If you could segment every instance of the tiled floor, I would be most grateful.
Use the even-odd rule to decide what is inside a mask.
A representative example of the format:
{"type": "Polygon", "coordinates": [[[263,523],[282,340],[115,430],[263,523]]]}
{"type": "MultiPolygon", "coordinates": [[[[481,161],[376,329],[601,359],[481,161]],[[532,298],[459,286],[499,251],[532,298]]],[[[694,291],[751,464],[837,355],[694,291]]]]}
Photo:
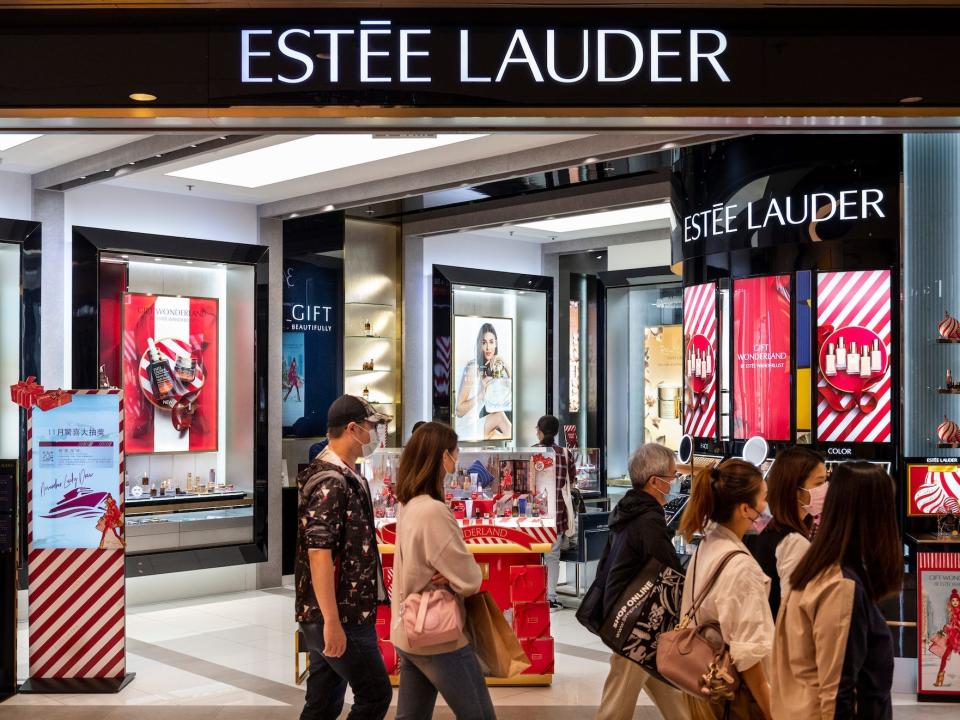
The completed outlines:
{"type": "MultiPolygon", "coordinates": [[[[298,717],[304,691],[293,682],[294,664],[292,592],[288,587],[267,591],[257,591],[131,608],[128,613],[128,671],[136,673],[136,679],[117,695],[19,695],[0,705],[0,720],[15,718],[51,720],[228,720],[294,720],[298,717]]],[[[608,653],[598,639],[583,630],[569,610],[552,615],[558,665],[552,688],[494,688],[492,692],[499,718],[573,720],[593,715],[607,669],[608,653]]],[[[917,706],[911,695],[896,696],[895,718],[957,718],[958,706],[917,706]]],[[[26,679],[26,625],[19,627],[20,677],[26,679]]],[[[660,717],[642,695],[636,717],[643,720],[660,717]]],[[[439,708],[437,717],[451,717],[446,708],[439,708]]]]}

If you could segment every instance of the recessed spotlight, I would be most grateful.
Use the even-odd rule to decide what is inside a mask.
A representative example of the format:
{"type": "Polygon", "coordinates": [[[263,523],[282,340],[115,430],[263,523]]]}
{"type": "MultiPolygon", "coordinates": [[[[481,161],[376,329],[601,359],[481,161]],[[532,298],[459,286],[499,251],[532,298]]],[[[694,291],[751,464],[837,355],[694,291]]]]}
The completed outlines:
{"type": "Polygon", "coordinates": [[[485,287],[479,289],[482,291],[486,291],[488,289],[485,287]]]}
{"type": "Polygon", "coordinates": [[[330,204],[327,204],[321,208],[322,213],[323,212],[329,212],[335,210],[334,205],[330,204]]]}
{"type": "Polygon", "coordinates": [[[601,255],[597,255],[596,258],[597,260],[601,260],[603,256],[601,255]]]}
{"type": "Polygon", "coordinates": [[[221,136],[220,135],[219,140],[224,141],[228,140],[226,136],[221,136]]]}
{"type": "Polygon", "coordinates": [[[592,157],[585,158],[583,161],[583,164],[591,164],[599,162],[599,158],[590,156],[592,157]]]}
{"type": "Polygon", "coordinates": [[[157,159],[158,159],[162,158],[162,154],[156,154],[153,156],[157,159]]]}
{"type": "Polygon", "coordinates": [[[673,149],[677,147],[677,144],[673,142],[667,142],[667,143],[662,144],[660,149],[663,150],[668,150],[673,149]]]}
{"type": "Polygon", "coordinates": [[[187,259],[186,264],[190,265],[194,264],[194,261],[190,260],[188,260],[187,259]]]}
{"type": "Polygon", "coordinates": [[[134,166],[136,163],[136,161],[132,161],[127,164],[130,166],[134,166]]]}
{"type": "Polygon", "coordinates": [[[157,100],[157,96],[153,94],[149,93],[140,92],[130,93],[129,98],[132,100],[138,102],[153,102],[157,100]]]}
{"type": "Polygon", "coordinates": [[[120,258],[124,259],[128,259],[130,255],[124,254],[120,256],[122,257],[120,258]]]}
{"type": "Polygon", "coordinates": [[[521,291],[523,290],[519,291],[518,292],[519,295],[524,295],[525,293],[525,291],[521,291]]]}
{"type": "Polygon", "coordinates": [[[79,179],[83,180],[87,179],[87,176],[80,176],[79,179]]]}
{"type": "Polygon", "coordinates": [[[295,212],[294,212],[289,215],[289,219],[294,219],[298,217],[299,217],[299,213],[295,212]]]}
{"type": "Polygon", "coordinates": [[[162,262],[162,259],[160,258],[154,258],[154,262],[158,263],[162,262]]]}
{"type": "Polygon", "coordinates": [[[909,96],[907,97],[901,98],[899,102],[902,104],[914,104],[923,101],[923,96],[909,96]]]}
{"type": "Polygon", "coordinates": [[[222,263],[217,263],[217,267],[225,267],[225,263],[224,263],[220,262],[222,263]]]}

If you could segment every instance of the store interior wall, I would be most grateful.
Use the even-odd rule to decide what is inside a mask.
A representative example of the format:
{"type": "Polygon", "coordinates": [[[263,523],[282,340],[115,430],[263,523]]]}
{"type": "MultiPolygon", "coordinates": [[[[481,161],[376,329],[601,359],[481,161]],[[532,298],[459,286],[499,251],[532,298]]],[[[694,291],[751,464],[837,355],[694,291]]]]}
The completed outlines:
{"type": "Polygon", "coordinates": [[[543,266],[540,244],[463,232],[443,235],[427,236],[405,235],[403,254],[403,308],[404,326],[403,349],[404,373],[404,403],[403,407],[404,427],[409,428],[418,420],[429,420],[432,416],[432,269],[434,264],[498,271],[541,275],[543,266]]]}
{"type": "Polygon", "coordinates": [[[4,172],[0,171],[0,217],[16,219],[33,219],[32,206],[32,192],[30,176],[25,174],[4,172]]]}
{"type": "MultiPolygon", "coordinates": [[[[20,245],[11,243],[0,243],[0,336],[3,340],[0,344],[0,388],[5,389],[19,380],[20,347],[20,245]]],[[[0,459],[16,459],[19,455],[19,407],[10,402],[0,402],[0,459]]]]}

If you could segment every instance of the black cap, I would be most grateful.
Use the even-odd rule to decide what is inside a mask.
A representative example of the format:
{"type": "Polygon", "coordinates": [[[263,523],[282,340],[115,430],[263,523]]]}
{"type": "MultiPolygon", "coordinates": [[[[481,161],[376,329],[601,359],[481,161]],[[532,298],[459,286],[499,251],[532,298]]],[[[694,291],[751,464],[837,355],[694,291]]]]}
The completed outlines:
{"type": "Polygon", "coordinates": [[[387,423],[394,419],[390,415],[381,412],[364,399],[350,395],[343,395],[332,403],[328,411],[327,421],[328,427],[344,427],[351,422],[360,423],[367,421],[377,424],[387,423]]]}

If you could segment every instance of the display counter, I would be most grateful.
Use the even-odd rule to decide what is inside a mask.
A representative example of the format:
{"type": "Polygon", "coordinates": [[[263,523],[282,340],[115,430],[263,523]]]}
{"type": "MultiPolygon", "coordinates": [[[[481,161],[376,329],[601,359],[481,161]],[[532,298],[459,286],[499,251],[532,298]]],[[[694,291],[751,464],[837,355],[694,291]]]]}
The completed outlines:
{"type": "Polygon", "coordinates": [[[252,542],[253,501],[246,492],[236,490],[204,494],[188,493],[158,497],[126,498],[126,532],[127,554],[133,554],[247,543],[252,542]]]}
{"type": "MultiPolygon", "coordinates": [[[[543,554],[549,551],[556,539],[556,483],[553,451],[543,447],[516,450],[461,450],[456,487],[450,481],[446,490],[447,502],[458,521],[465,542],[481,568],[483,576],[481,591],[489,591],[516,634],[532,665],[525,672],[512,678],[487,678],[488,685],[551,685],[554,668],[554,641],[552,637],[543,554]]],[[[394,547],[396,539],[396,502],[393,493],[393,483],[399,458],[399,450],[382,450],[367,461],[366,471],[374,497],[378,544],[383,563],[384,579],[388,594],[392,591],[394,547]]],[[[381,606],[377,620],[378,641],[384,662],[393,681],[397,681],[399,658],[390,640],[391,615],[389,606],[381,606]]]]}

